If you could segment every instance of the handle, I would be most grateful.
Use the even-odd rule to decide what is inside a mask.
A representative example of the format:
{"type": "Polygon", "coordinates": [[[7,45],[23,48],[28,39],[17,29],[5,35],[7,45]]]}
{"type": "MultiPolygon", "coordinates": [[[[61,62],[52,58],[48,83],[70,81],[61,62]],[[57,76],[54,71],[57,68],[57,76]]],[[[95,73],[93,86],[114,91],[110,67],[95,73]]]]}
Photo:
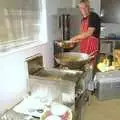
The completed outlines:
{"type": "Polygon", "coordinates": [[[98,52],[98,50],[92,52],[88,55],[91,56],[92,56],[98,52]]]}
{"type": "Polygon", "coordinates": [[[91,61],[93,59],[96,57],[94,56],[91,56],[89,57],[91,61]]]}
{"type": "Polygon", "coordinates": [[[94,51],[89,54],[89,58],[92,59],[96,58],[95,57],[95,54],[99,51],[97,50],[95,51],[94,51]]]}

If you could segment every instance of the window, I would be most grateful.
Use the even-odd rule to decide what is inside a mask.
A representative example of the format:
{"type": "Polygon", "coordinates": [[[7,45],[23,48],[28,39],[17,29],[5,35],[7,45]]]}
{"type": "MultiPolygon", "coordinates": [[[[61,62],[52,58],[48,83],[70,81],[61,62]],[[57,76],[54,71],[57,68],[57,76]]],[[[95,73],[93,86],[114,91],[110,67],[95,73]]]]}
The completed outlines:
{"type": "Polygon", "coordinates": [[[41,1],[43,0],[2,0],[2,2],[0,4],[2,4],[3,7],[0,8],[1,19],[0,22],[0,43],[19,43],[24,42],[35,41],[40,39],[40,34],[41,20],[42,6],[41,1]]]}

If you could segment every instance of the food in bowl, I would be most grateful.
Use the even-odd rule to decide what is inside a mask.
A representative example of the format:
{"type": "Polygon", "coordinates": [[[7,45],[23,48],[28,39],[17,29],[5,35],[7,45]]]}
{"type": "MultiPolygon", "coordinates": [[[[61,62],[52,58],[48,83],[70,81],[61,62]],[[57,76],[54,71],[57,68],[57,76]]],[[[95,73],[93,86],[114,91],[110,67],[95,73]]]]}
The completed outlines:
{"type": "Polygon", "coordinates": [[[80,57],[78,56],[66,55],[64,55],[60,58],[59,58],[61,62],[71,62],[80,61],[80,57]]]}

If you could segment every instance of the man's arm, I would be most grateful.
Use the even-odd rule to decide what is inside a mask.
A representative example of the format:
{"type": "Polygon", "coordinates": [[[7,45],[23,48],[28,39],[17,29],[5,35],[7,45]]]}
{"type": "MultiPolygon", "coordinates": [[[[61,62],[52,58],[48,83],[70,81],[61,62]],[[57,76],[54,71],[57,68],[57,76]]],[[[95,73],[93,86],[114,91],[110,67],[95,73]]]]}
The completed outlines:
{"type": "Polygon", "coordinates": [[[93,27],[89,27],[87,32],[83,32],[75,36],[70,39],[71,42],[76,43],[89,37],[92,36],[93,32],[94,34],[95,28],[93,27]]]}

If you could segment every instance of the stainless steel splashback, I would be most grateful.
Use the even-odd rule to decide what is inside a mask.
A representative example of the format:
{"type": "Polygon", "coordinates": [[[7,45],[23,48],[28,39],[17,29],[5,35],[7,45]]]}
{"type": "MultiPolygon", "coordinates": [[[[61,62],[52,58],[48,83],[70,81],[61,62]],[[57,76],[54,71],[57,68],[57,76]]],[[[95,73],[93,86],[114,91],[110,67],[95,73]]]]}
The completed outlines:
{"type": "Polygon", "coordinates": [[[41,1],[42,0],[0,0],[0,33],[0,42],[11,41],[18,39],[20,39],[20,40],[24,38],[25,40],[25,37],[28,38],[30,37],[34,39],[33,40],[35,39],[35,35],[38,34],[39,30],[39,27],[34,24],[38,24],[40,20],[40,12],[42,8],[41,1]]]}
{"type": "Polygon", "coordinates": [[[70,37],[72,37],[79,33],[80,31],[80,26],[81,18],[83,17],[81,17],[79,8],[59,8],[58,11],[58,16],[60,16],[64,14],[69,14],[70,16],[70,37]]]}
{"type": "Polygon", "coordinates": [[[80,33],[80,29],[81,17],[80,15],[72,15],[71,18],[72,18],[71,21],[70,26],[71,24],[70,29],[70,36],[72,37],[80,33]]]}
{"type": "Polygon", "coordinates": [[[58,15],[66,14],[75,15],[80,15],[80,13],[79,8],[58,8],[58,15]]]}

